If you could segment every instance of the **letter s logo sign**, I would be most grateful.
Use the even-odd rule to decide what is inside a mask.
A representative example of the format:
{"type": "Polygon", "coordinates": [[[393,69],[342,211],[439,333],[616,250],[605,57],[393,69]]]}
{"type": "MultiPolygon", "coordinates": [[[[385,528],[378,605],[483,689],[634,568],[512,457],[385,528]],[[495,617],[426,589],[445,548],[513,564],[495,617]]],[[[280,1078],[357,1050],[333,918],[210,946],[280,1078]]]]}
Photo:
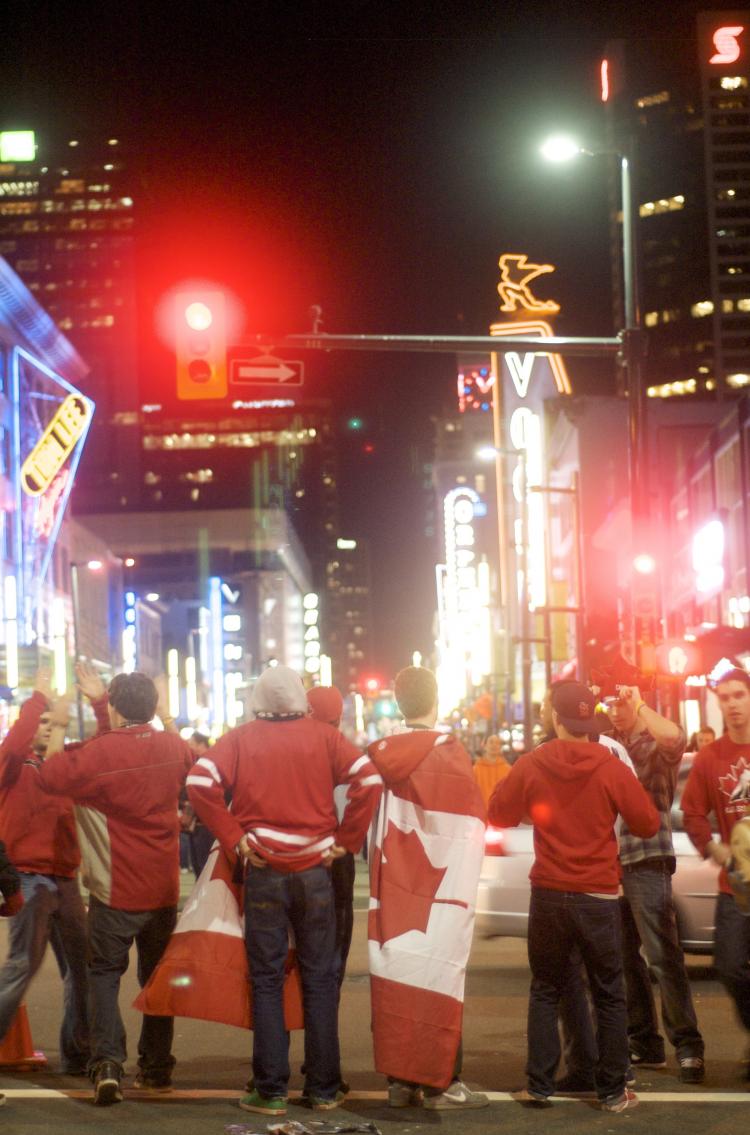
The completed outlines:
{"type": "Polygon", "coordinates": [[[713,42],[717,52],[708,60],[712,64],[730,64],[736,61],[740,55],[740,48],[738,38],[744,30],[744,26],[725,26],[717,29],[713,35],[713,42]]]}

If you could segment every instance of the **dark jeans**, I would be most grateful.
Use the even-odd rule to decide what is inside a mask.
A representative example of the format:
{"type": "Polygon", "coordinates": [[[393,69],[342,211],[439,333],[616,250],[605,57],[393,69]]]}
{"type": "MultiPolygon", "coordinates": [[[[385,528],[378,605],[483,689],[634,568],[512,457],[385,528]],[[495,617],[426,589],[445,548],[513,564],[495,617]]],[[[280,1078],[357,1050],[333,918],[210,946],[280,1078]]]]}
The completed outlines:
{"type": "Polygon", "coordinates": [[[63,982],[64,1004],[60,1035],[61,1068],[63,1072],[76,1072],[86,1068],[89,1057],[89,1036],[87,1004],[86,945],[86,916],[77,879],[22,872],[21,887],[25,902],[23,907],[9,922],[9,947],[7,960],[0,970],[0,1042],[8,1030],[29,985],[42,963],[48,942],[53,949],[63,982]]]}
{"type": "Polygon", "coordinates": [[[257,868],[249,864],[245,881],[245,934],[253,999],[254,1028],[253,1071],[255,1086],[264,1097],[286,1097],[289,1077],[289,1037],[285,1027],[283,1011],[283,986],[290,930],[293,934],[302,983],[305,1031],[304,1054],[306,1095],[333,1100],[341,1082],[338,1034],[338,966],[333,888],[330,871],[322,865],[294,873],[282,873],[270,867],[257,868]]]}
{"type": "MultiPolygon", "coordinates": [[[[172,906],[149,911],[125,911],[112,908],[91,896],[88,923],[89,1006],[92,1052],[89,1071],[93,1075],[100,1061],[112,1061],[122,1069],[127,1056],[126,1034],[118,1004],[121,977],[127,970],[131,945],[135,942],[137,953],[137,975],[141,988],[145,985],[163,954],[176,923],[176,908],[172,906]]],[[[155,1081],[168,1081],[175,1062],[171,1054],[174,1023],[173,1017],[144,1015],[138,1046],[138,1066],[144,1075],[155,1081]]]]}
{"type": "Polygon", "coordinates": [[[339,968],[338,975],[339,991],[343,982],[353,933],[353,898],[355,878],[355,861],[352,852],[332,861],[330,868],[334,897],[336,932],[335,945],[339,968]]]}
{"type": "Polygon", "coordinates": [[[734,1001],[741,1024],[750,1031],[750,917],[742,914],[732,895],[720,892],[717,898],[715,921],[715,963],[720,979],[734,1001]]]}
{"type": "Polygon", "coordinates": [[[704,1056],[704,1041],[699,1031],[683,954],[679,941],[672,895],[671,874],[667,864],[657,861],[649,867],[644,865],[624,870],[622,883],[625,898],[622,903],[624,965],[627,991],[628,1029],[631,1052],[645,1060],[662,1061],[665,1057],[663,1038],[659,1032],[655,1002],[649,970],[656,976],[660,992],[661,1012],[664,1029],[679,1058],[704,1056]]]}
{"type": "Polygon", "coordinates": [[[593,1081],[594,1071],[598,1058],[598,1051],[594,1029],[591,997],[580,953],[576,948],[571,961],[568,979],[561,997],[559,1012],[560,1022],[562,1026],[563,1054],[568,1074],[593,1081]]]}
{"type": "Polygon", "coordinates": [[[534,887],[531,893],[528,936],[528,952],[532,976],[528,1017],[528,1047],[527,1074],[529,1091],[546,1097],[553,1094],[555,1076],[560,1057],[560,1043],[557,1024],[559,1005],[579,952],[587,974],[597,1022],[598,1057],[595,1069],[596,1091],[601,1100],[616,1098],[624,1092],[628,1063],[627,1022],[621,948],[621,925],[617,901],[597,898],[578,893],[556,891],[534,887]]]}
{"type": "Polygon", "coordinates": [[[215,839],[212,832],[204,825],[198,823],[188,837],[190,852],[191,866],[197,880],[204,867],[215,839]]]}

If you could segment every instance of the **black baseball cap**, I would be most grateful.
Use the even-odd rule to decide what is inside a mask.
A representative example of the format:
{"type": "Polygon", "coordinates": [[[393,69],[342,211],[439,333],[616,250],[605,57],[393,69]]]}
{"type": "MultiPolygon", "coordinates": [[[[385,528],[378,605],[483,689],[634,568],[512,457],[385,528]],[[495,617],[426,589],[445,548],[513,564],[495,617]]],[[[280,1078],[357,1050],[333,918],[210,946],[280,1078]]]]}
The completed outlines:
{"type": "Polygon", "coordinates": [[[587,686],[579,682],[570,680],[557,683],[552,686],[550,694],[552,708],[556,711],[562,724],[569,732],[577,734],[599,734],[603,729],[596,715],[596,697],[587,686]]]}

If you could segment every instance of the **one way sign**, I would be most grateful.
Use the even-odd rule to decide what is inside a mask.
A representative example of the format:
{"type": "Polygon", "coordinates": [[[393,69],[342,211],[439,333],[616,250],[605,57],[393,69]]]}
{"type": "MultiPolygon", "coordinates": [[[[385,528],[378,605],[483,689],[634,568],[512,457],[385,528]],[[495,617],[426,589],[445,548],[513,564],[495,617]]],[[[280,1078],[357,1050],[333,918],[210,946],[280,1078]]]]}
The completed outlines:
{"type": "Polygon", "coordinates": [[[229,358],[229,381],[232,386],[256,385],[279,386],[299,386],[303,384],[304,364],[300,361],[283,360],[271,355],[259,355],[251,358],[243,354],[229,358]]]}

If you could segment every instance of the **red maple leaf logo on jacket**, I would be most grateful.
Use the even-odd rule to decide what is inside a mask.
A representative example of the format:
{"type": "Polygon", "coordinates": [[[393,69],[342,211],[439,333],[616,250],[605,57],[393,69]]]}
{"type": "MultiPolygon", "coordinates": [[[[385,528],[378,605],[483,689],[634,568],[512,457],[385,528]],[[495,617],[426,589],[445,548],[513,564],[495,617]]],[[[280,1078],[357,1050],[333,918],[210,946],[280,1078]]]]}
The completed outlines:
{"type": "Polygon", "coordinates": [[[382,867],[374,857],[373,878],[380,880],[378,894],[372,894],[381,904],[380,909],[370,912],[370,937],[382,944],[411,930],[425,933],[436,894],[446,872],[446,868],[435,868],[430,861],[416,832],[404,833],[397,825],[389,823],[381,852],[377,849],[373,855],[382,859],[382,867]]]}

